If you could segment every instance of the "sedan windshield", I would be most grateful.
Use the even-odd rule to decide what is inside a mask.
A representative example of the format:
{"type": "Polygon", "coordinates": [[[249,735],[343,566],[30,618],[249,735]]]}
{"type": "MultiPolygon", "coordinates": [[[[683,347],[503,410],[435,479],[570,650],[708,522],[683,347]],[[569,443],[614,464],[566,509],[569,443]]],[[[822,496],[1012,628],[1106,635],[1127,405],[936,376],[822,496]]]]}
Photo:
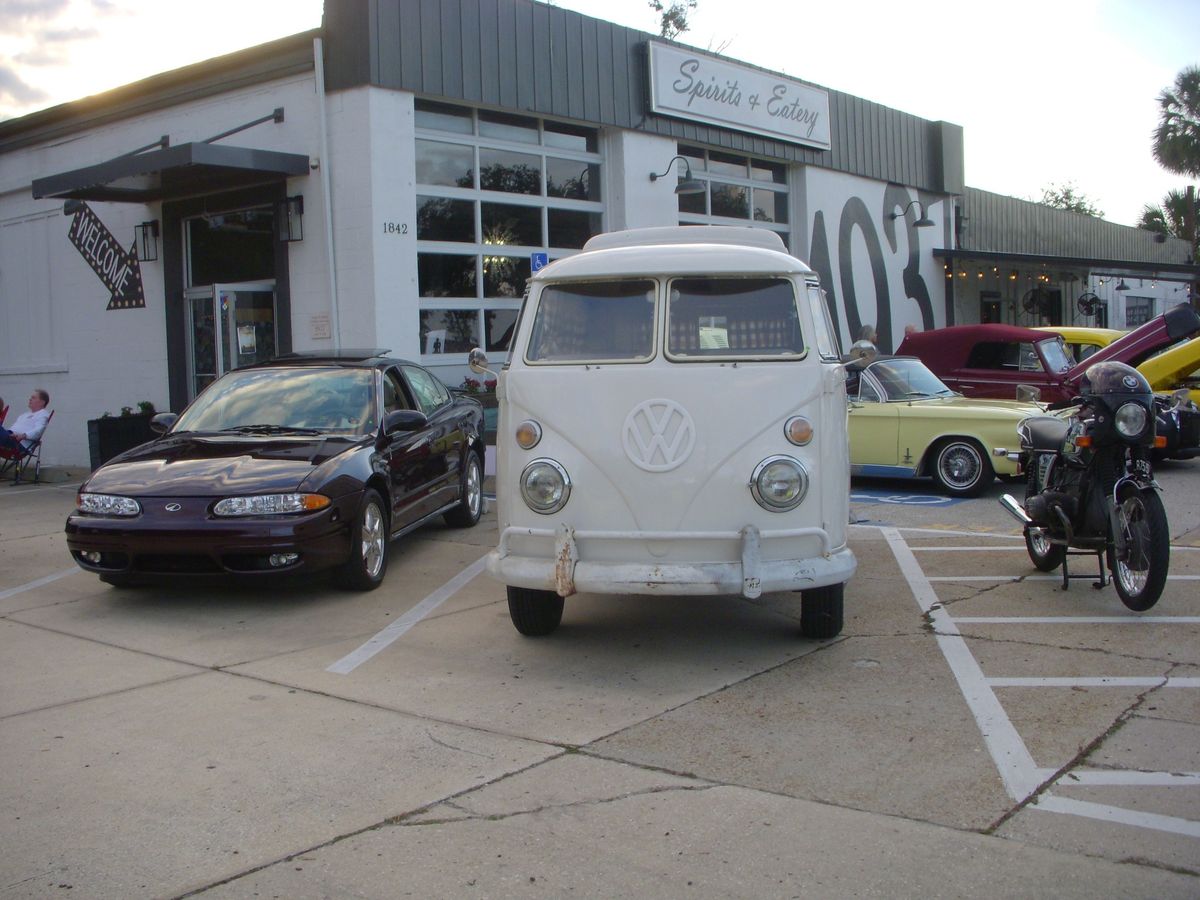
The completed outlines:
{"type": "Polygon", "coordinates": [[[949,396],[955,393],[950,389],[919,360],[902,358],[879,361],[870,366],[867,371],[880,383],[888,401],[896,401],[949,396]]]}
{"type": "Polygon", "coordinates": [[[362,435],[376,430],[377,415],[374,394],[374,370],[333,367],[268,368],[240,370],[229,373],[208,387],[183,414],[171,432],[225,432],[247,434],[285,435],[326,434],[362,435]]]}

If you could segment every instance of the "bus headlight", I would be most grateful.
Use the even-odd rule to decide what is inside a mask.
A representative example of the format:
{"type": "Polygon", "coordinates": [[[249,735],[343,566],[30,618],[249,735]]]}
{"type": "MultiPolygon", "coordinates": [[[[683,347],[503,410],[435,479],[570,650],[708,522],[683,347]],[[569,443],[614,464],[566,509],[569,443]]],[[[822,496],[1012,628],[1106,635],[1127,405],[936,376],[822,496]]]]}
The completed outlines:
{"type": "Polygon", "coordinates": [[[520,478],[521,495],[530,509],[541,514],[552,514],[562,509],[569,499],[571,488],[570,479],[565,469],[555,461],[543,458],[532,461],[522,472],[520,478]]]}
{"type": "Polygon", "coordinates": [[[809,481],[808,474],[800,462],[788,456],[779,455],[767,458],[758,464],[752,476],[750,487],[755,500],[764,508],[773,512],[783,512],[793,509],[801,503],[806,494],[809,481]]]}

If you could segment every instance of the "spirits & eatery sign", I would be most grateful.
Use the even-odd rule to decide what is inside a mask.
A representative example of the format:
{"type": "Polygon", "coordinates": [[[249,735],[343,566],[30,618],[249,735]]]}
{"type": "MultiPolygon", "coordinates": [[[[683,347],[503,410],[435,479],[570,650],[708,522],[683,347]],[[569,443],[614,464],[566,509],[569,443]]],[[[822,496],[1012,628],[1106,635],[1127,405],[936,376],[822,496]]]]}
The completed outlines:
{"type": "Polygon", "coordinates": [[[682,48],[650,41],[649,47],[650,104],[652,112],[754,133],[775,139],[825,149],[831,148],[828,92],[765,71],[735,64],[682,48]]]}

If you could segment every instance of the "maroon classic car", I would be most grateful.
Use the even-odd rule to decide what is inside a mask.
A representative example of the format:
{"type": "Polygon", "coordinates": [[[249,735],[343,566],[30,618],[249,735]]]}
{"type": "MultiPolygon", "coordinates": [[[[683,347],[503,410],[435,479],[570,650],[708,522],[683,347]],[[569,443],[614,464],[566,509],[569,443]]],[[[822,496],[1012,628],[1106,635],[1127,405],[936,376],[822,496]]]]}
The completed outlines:
{"type": "Polygon", "coordinates": [[[1079,382],[1087,368],[1098,362],[1112,360],[1136,366],[1152,355],[1177,342],[1200,332],[1200,315],[1190,306],[1184,304],[1170,309],[1093,354],[1080,364],[1073,365],[1058,336],[1034,329],[1000,324],[962,325],[907,335],[897,350],[897,355],[916,356],[951,388],[967,396],[1017,399],[1018,385],[1037,388],[1044,403],[1067,403],[1078,394],[1079,382]]]}

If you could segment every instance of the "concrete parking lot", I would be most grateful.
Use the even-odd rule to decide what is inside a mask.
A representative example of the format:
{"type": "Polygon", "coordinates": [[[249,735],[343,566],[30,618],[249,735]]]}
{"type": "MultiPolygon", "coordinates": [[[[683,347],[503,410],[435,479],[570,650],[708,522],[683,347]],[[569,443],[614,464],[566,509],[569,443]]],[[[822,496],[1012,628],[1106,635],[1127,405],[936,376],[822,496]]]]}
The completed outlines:
{"type": "Polygon", "coordinates": [[[321,583],[267,590],[180,585],[117,591],[74,569],[61,534],[75,485],[0,486],[0,761],[0,897],[506,897],[1080,896],[1196,897],[1200,885],[1200,462],[1160,470],[1173,536],[1171,579],[1161,603],[1144,615],[1129,614],[1112,590],[1077,580],[1068,591],[1031,567],[1014,523],[998,505],[999,483],[977,500],[947,503],[923,483],[853,483],[853,545],[861,567],[847,590],[847,626],[839,639],[817,643],[798,637],[799,595],[769,595],[756,602],[727,598],[570,598],[561,630],[547,639],[522,638],[509,624],[503,589],[480,572],[479,561],[496,539],[494,514],[470,531],[431,526],[397,543],[385,586],[369,594],[344,593],[321,583]]]}

